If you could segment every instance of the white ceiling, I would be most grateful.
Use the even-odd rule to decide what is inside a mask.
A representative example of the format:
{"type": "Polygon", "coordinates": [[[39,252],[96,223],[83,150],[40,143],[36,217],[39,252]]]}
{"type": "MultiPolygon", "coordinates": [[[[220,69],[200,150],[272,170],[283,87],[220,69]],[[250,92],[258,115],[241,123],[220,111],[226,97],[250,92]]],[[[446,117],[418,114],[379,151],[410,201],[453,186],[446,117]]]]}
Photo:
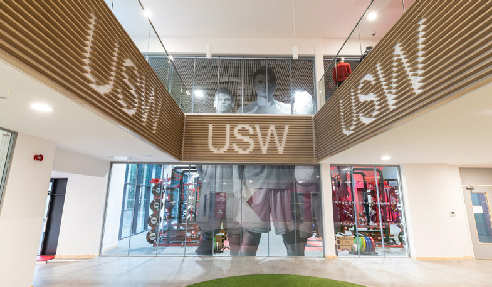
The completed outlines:
{"type": "Polygon", "coordinates": [[[392,129],[325,160],[324,162],[343,164],[400,164],[404,163],[443,164],[466,166],[492,166],[492,83],[469,93],[438,108],[430,111],[392,129]],[[391,155],[391,161],[381,161],[382,155],[391,155]]]}
{"type": "MultiPolygon", "coordinates": [[[[245,1],[233,0],[141,0],[145,9],[151,11],[151,20],[161,38],[198,38],[202,37],[223,38],[294,38],[294,32],[293,10],[295,12],[295,38],[346,39],[371,0],[249,0],[245,1]]],[[[375,0],[370,10],[378,13],[378,18],[372,22],[365,20],[361,22],[361,38],[372,38],[372,32],[376,32],[376,37],[381,38],[394,24],[402,14],[402,0],[375,0]]],[[[148,32],[143,13],[137,13],[140,8],[137,0],[106,0],[109,6],[113,8],[113,12],[132,37],[138,37],[142,34],[147,36],[148,32]]],[[[415,0],[404,0],[406,8],[410,6],[415,0]]]]}
{"type": "Polygon", "coordinates": [[[57,148],[76,152],[107,161],[114,161],[113,156],[133,157],[135,161],[167,162],[176,161],[168,155],[160,151],[119,127],[96,115],[78,104],[13,67],[2,60],[0,64],[0,97],[7,97],[7,99],[0,99],[0,127],[34,136],[57,144],[57,148]],[[49,104],[53,109],[53,113],[42,113],[31,110],[30,105],[35,102],[43,102],[49,104]]]}

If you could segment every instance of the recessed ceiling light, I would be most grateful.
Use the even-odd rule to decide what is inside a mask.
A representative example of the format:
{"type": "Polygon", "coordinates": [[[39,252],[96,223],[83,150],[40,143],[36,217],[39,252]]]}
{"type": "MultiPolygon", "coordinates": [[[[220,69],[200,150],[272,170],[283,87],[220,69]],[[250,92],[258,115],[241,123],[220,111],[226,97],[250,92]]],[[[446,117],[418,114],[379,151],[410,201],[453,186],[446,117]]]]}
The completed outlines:
{"type": "Polygon", "coordinates": [[[370,12],[368,15],[368,20],[371,21],[375,20],[377,18],[378,14],[375,12],[370,12]]]}
{"type": "Polygon", "coordinates": [[[31,103],[31,108],[37,111],[42,112],[52,112],[53,110],[49,105],[42,103],[33,103],[32,105],[31,103]]]}
{"type": "Polygon", "coordinates": [[[381,159],[384,161],[388,161],[392,158],[388,155],[385,155],[384,157],[383,155],[381,159]]]}

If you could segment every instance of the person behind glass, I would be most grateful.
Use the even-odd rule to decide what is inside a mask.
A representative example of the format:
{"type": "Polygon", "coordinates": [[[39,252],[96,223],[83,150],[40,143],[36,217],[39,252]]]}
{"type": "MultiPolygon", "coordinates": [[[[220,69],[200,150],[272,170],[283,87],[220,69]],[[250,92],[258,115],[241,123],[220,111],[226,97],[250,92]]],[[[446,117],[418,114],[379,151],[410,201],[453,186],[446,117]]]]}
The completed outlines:
{"type": "Polygon", "coordinates": [[[337,86],[338,87],[349,77],[352,72],[349,64],[344,62],[343,58],[337,58],[336,61],[336,67],[333,68],[333,79],[337,86]]]}
{"type": "MultiPolygon", "coordinates": [[[[201,187],[197,215],[197,223],[200,227],[202,235],[200,239],[199,246],[196,250],[197,255],[213,255],[213,237],[218,233],[222,225],[225,230],[229,242],[230,256],[238,256],[240,249],[240,237],[241,229],[239,224],[236,220],[239,205],[233,194],[233,165],[196,165],[197,171],[201,179],[201,187]]],[[[215,94],[214,105],[217,113],[231,113],[233,104],[233,96],[231,91],[225,87],[220,87],[215,94]]]]}
{"type": "Polygon", "coordinates": [[[253,73],[253,88],[256,93],[257,97],[256,101],[240,108],[237,113],[258,114],[291,114],[291,108],[290,104],[286,104],[275,100],[273,96],[277,86],[277,81],[275,73],[273,69],[265,66],[261,66],[253,73]]]}
{"type": "Polygon", "coordinates": [[[360,59],[360,61],[363,61],[366,56],[371,52],[373,48],[372,46],[368,46],[368,48],[367,46],[363,54],[360,59]]]}
{"type": "MultiPolygon", "coordinates": [[[[288,257],[297,255],[295,225],[292,210],[291,196],[294,188],[294,166],[241,165],[239,165],[234,170],[234,186],[235,194],[241,203],[241,211],[238,215],[243,231],[241,254],[245,256],[256,256],[262,233],[270,233],[272,223],[276,234],[282,236],[288,257]]],[[[280,103],[272,98],[277,86],[276,77],[273,69],[262,66],[257,69],[253,75],[254,89],[257,95],[256,101],[240,109],[237,113],[264,114],[291,114],[291,104],[280,103]]]]}

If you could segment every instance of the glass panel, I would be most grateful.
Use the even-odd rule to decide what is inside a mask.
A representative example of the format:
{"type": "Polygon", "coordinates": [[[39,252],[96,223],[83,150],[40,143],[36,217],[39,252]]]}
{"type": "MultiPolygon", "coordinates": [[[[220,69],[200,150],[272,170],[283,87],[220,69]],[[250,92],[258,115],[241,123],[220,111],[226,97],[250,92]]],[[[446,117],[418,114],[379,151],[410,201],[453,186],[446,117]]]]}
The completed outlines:
{"type": "Polygon", "coordinates": [[[333,76],[333,71],[336,65],[336,62],[334,58],[329,58],[331,59],[326,59],[322,62],[324,62],[324,70],[326,71],[322,79],[322,84],[320,84],[320,90],[322,86],[323,88],[323,93],[325,96],[325,101],[328,101],[336,90],[337,88],[336,82],[334,81],[333,76]]]}
{"type": "Polygon", "coordinates": [[[134,165],[115,164],[112,170],[102,251],[102,255],[116,255],[145,256],[165,255],[266,256],[323,256],[321,237],[322,226],[319,186],[319,168],[315,166],[249,165],[244,166],[226,165],[150,165],[140,164],[135,172],[136,182],[143,182],[142,178],[148,177],[148,185],[133,185],[124,183],[125,179],[129,179],[134,165]],[[112,190],[123,190],[119,194],[112,190]],[[115,245],[115,236],[118,240],[115,245]]]}
{"type": "Polygon", "coordinates": [[[215,111],[213,103],[214,103],[214,97],[218,87],[218,69],[219,59],[215,58],[210,59],[202,58],[196,58],[194,89],[193,90],[193,113],[214,113],[215,111]]]}
{"type": "Polygon", "coordinates": [[[231,59],[227,58],[221,58],[220,62],[219,77],[219,87],[220,93],[214,100],[215,113],[236,113],[238,109],[242,107],[243,81],[243,64],[244,60],[240,58],[231,59]],[[228,98],[222,99],[228,95],[231,95],[231,102],[229,106],[227,99],[228,98]]]}
{"type": "Polygon", "coordinates": [[[299,59],[297,60],[291,60],[291,90],[292,96],[291,103],[292,101],[293,114],[305,115],[306,114],[314,114],[316,111],[316,98],[314,82],[314,61],[311,59],[299,59]]]}
{"type": "Polygon", "coordinates": [[[334,223],[338,256],[408,256],[405,232],[405,226],[399,181],[398,167],[367,167],[333,166],[331,170],[333,189],[334,223]]]}
{"type": "MultiPolygon", "coordinates": [[[[188,166],[183,181],[183,189],[181,215],[182,220],[185,222],[186,250],[185,255],[198,255],[197,250],[201,242],[200,225],[196,222],[196,218],[193,214],[195,210],[196,206],[196,185],[200,178],[198,173],[196,167],[188,166]]],[[[214,234],[210,232],[210,237],[214,234]]]]}
{"type": "Polygon", "coordinates": [[[346,166],[338,166],[336,167],[331,167],[332,186],[333,194],[332,196],[333,200],[333,213],[337,250],[338,256],[347,256],[350,254],[354,254],[358,255],[358,251],[357,246],[354,241],[356,240],[354,231],[355,229],[354,200],[350,185],[351,184],[350,173],[351,168],[346,166]]]}
{"type": "MultiPolygon", "coordinates": [[[[267,81],[267,91],[269,95],[273,93],[273,99],[270,100],[270,105],[265,113],[270,114],[292,114],[292,109],[291,109],[294,98],[292,83],[291,78],[292,74],[291,63],[291,59],[268,59],[267,64],[268,68],[267,73],[268,74],[267,81]]],[[[256,80],[261,79],[262,75],[260,73],[256,78],[256,80]]],[[[258,82],[255,82],[255,87],[258,87],[258,82]]],[[[257,95],[259,95],[258,89],[256,89],[257,95]]]]}
{"type": "Polygon", "coordinates": [[[129,169],[127,164],[113,164],[111,170],[111,180],[109,186],[104,227],[103,242],[102,240],[101,253],[103,255],[128,255],[130,230],[132,220],[133,200],[133,195],[129,195],[128,189],[125,183],[129,169]]]}
{"type": "Polygon", "coordinates": [[[175,55],[173,62],[176,69],[179,73],[183,82],[184,89],[180,101],[180,106],[184,113],[192,113],[192,101],[195,99],[192,99],[192,91],[194,83],[195,67],[195,57],[176,57],[175,55]]]}
{"type": "Polygon", "coordinates": [[[378,174],[378,176],[383,176],[377,180],[381,180],[384,187],[380,195],[381,207],[383,211],[382,215],[383,227],[388,231],[388,235],[385,241],[385,256],[407,256],[407,243],[404,225],[405,227],[403,212],[403,208],[401,196],[398,171],[397,167],[381,167],[376,169],[383,172],[378,174]]]}
{"type": "Polygon", "coordinates": [[[128,172],[126,176],[126,183],[134,185],[136,184],[137,176],[137,164],[129,164],[128,167],[128,172]]]}
{"type": "Polygon", "coordinates": [[[140,5],[139,1],[133,0],[115,0],[112,4],[112,11],[118,20],[135,44],[142,54],[146,54],[148,52],[149,44],[149,36],[151,32],[151,27],[148,19],[140,5]]]}
{"type": "Polygon", "coordinates": [[[492,230],[490,210],[489,204],[487,198],[487,193],[471,193],[471,196],[473,207],[474,216],[480,244],[481,243],[492,243],[492,230]]]}
{"type": "MultiPolygon", "coordinates": [[[[258,70],[258,75],[260,72],[260,67],[264,67],[261,72],[265,74],[267,62],[266,59],[245,59],[244,64],[243,96],[243,100],[242,107],[238,109],[238,113],[253,113],[258,114],[265,113],[265,108],[259,108],[258,101],[257,90],[261,92],[261,88],[265,86],[264,81],[262,87],[261,83],[261,79],[257,81],[257,85],[256,90],[254,84],[254,76],[256,71],[258,70]]],[[[260,100],[260,105],[264,105],[265,100],[260,100]]],[[[265,76],[260,76],[265,80],[265,76]]],[[[267,99],[264,96],[263,99],[267,99]]]]}
{"type": "Polygon", "coordinates": [[[185,248],[186,232],[185,228],[186,222],[182,220],[181,206],[183,191],[183,178],[187,170],[181,166],[166,165],[164,171],[164,186],[163,199],[162,220],[160,223],[159,246],[158,255],[184,255],[185,248]]]}
{"type": "Polygon", "coordinates": [[[389,233],[389,228],[385,225],[380,223],[385,219],[382,219],[380,205],[378,201],[381,195],[381,182],[375,175],[376,172],[374,168],[367,168],[357,167],[352,169],[352,185],[355,203],[355,215],[356,219],[355,240],[358,240],[358,254],[364,256],[384,256],[382,237],[384,233],[385,238],[389,233]]]}
{"type": "Polygon", "coordinates": [[[319,166],[296,166],[294,171],[296,184],[294,194],[294,200],[293,215],[296,228],[295,248],[296,256],[303,256],[318,257],[323,256],[322,231],[322,221],[321,198],[319,186],[319,166]]]}
{"type": "Polygon", "coordinates": [[[10,158],[12,151],[12,146],[15,138],[15,134],[4,130],[0,129],[0,204],[2,200],[3,191],[10,162],[10,158]]]}
{"type": "MultiPolygon", "coordinates": [[[[242,230],[240,223],[240,218],[238,218],[240,206],[240,197],[234,193],[234,188],[233,173],[237,166],[229,165],[216,165],[214,166],[209,165],[202,166],[203,174],[215,182],[215,188],[209,186],[208,189],[214,190],[212,197],[213,204],[212,211],[214,235],[213,240],[213,254],[216,256],[238,256],[241,248],[242,230]]],[[[205,179],[203,185],[205,189],[207,184],[209,184],[209,180],[205,179]]]]}

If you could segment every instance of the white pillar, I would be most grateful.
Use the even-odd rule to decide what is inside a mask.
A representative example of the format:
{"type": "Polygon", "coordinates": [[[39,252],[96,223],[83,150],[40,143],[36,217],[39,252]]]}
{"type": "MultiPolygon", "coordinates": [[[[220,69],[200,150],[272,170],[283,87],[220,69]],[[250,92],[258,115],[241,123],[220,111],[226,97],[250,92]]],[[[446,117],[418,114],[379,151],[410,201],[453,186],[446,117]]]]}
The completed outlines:
{"type": "Polygon", "coordinates": [[[320,163],[321,173],[322,202],[323,218],[323,233],[324,244],[325,258],[330,259],[334,259],[338,256],[336,255],[334,226],[333,217],[332,190],[330,167],[330,163],[320,163]]]}
{"type": "Polygon", "coordinates": [[[35,266],[45,208],[56,145],[50,142],[24,134],[19,134],[15,144],[12,161],[5,188],[0,213],[0,286],[32,286],[35,266]],[[43,154],[44,158],[42,162],[32,160],[35,154],[43,154]]]}

